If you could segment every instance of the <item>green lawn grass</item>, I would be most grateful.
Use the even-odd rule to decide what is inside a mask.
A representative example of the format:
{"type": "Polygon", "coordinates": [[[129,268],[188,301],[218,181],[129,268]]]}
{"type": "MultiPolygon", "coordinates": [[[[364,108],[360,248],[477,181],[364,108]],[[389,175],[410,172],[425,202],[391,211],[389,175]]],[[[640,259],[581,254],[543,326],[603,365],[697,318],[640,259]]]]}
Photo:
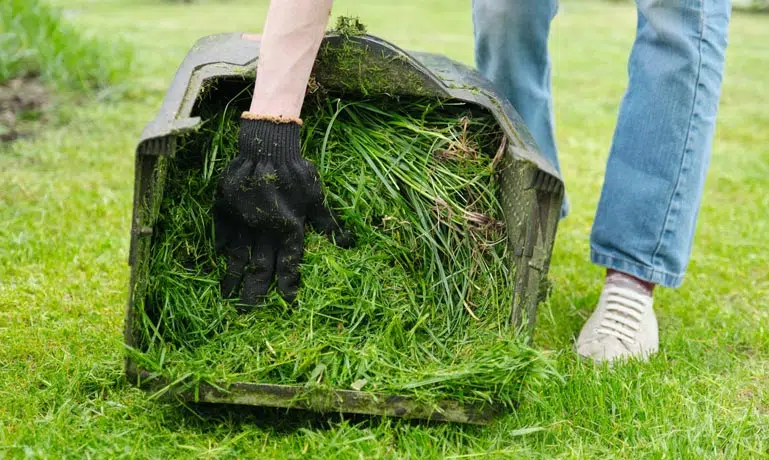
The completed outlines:
{"type": "MultiPolygon", "coordinates": [[[[59,123],[36,137],[0,149],[0,440],[0,457],[215,457],[425,457],[584,456],[697,458],[723,456],[740,458],[769,456],[769,250],[769,112],[766,107],[769,17],[736,15],[732,24],[726,78],[710,173],[688,277],[681,290],[659,290],[657,304],[663,351],[648,364],[633,363],[606,370],[577,360],[570,348],[599,294],[601,270],[587,263],[588,238],[618,104],[625,84],[625,62],[636,24],[632,5],[563,1],[552,39],[558,140],[574,213],[561,225],[552,265],[553,297],[540,308],[535,345],[553,356],[566,382],[552,382],[539,395],[489,427],[420,424],[388,419],[317,417],[312,414],[250,409],[186,408],[159,402],[128,385],[122,376],[122,323],[128,276],[127,257],[135,144],[143,124],[152,118],[176,67],[196,38],[212,32],[260,29],[267,1],[237,0],[186,5],[149,0],[58,0],[75,23],[105,36],[117,34],[136,44],[138,65],[131,89],[77,106],[59,107],[59,123]]],[[[338,1],[334,13],[360,15],[371,31],[404,47],[439,52],[471,64],[472,46],[469,1],[450,0],[363,2],[338,1]]]]}
{"type": "Polygon", "coordinates": [[[63,19],[59,11],[43,0],[5,0],[0,7],[0,84],[17,77],[40,75],[47,84],[61,88],[82,89],[100,87],[118,83],[129,71],[133,57],[132,48],[126,44],[108,37],[100,36],[101,40],[63,19]]]}

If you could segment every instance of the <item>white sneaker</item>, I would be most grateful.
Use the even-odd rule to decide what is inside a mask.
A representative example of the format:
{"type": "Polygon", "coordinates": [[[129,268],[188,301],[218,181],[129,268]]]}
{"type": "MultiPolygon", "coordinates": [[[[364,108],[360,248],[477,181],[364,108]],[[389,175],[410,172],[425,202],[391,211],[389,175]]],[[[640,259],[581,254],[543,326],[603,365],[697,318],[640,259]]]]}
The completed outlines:
{"type": "Polygon", "coordinates": [[[653,309],[653,297],[643,286],[622,274],[612,274],[607,278],[596,309],[583,327],[576,343],[576,351],[580,355],[598,362],[609,362],[623,358],[638,358],[644,360],[659,350],[658,324],[653,309]]]}

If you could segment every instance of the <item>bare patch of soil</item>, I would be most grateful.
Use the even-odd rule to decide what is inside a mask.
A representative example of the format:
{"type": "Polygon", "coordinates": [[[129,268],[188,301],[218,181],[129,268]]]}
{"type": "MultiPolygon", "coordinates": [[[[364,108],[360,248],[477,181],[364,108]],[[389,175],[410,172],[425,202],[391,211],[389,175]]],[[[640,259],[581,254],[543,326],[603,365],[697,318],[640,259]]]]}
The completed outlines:
{"type": "Polygon", "coordinates": [[[32,134],[31,125],[42,118],[46,108],[50,106],[50,93],[36,76],[30,76],[12,79],[0,85],[0,143],[10,142],[19,138],[32,134]]]}

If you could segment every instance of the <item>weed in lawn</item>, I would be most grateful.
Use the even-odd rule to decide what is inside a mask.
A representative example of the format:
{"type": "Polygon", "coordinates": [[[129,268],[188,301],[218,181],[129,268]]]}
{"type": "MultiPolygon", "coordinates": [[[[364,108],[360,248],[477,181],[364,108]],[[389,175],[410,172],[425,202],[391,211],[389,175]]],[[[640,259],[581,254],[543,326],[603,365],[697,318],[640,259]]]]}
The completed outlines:
{"type": "Polygon", "coordinates": [[[211,212],[218,174],[237,152],[237,104],[207,109],[208,126],[192,137],[171,163],[152,250],[145,298],[138,298],[144,353],[132,352],[140,366],[191,385],[203,381],[220,384],[241,381],[306,385],[410,395],[428,403],[447,398],[468,402],[500,402],[509,406],[549,372],[538,354],[524,345],[518,333],[506,326],[513,298],[514,274],[496,192],[494,158],[502,137],[492,117],[470,112],[464,104],[428,100],[398,101],[387,99],[349,101],[310,96],[305,108],[303,155],[317,164],[331,205],[356,236],[356,247],[342,250],[315,232],[307,235],[302,287],[295,305],[288,305],[274,292],[265,305],[244,316],[237,315],[232,302],[220,298],[219,283],[227,263],[215,254],[211,212]]]}

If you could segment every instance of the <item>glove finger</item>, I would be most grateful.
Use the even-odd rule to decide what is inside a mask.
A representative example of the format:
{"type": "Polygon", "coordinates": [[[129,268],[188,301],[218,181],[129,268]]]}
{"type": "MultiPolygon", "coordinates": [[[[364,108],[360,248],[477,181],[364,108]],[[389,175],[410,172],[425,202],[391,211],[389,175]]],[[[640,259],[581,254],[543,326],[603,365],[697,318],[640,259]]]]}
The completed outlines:
{"type": "Polygon", "coordinates": [[[299,268],[303,258],[304,248],[304,225],[299,225],[284,235],[283,245],[277,255],[277,262],[276,275],[279,289],[283,298],[291,304],[296,298],[297,292],[300,282],[300,273],[299,268]]]}
{"type": "Polygon", "coordinates": [[[321,201],[311,206],[308,215],[308,221],[315,230],[326,235],[338,246],[344,248],[348,248],[352,246],[354,242],[352,234],[342,228],[337,217],[334,213],[330,210],[321,201]]]}
{"type": "Polygon", "coordinates": [[[247,306],[255,306],[259,300],[265,297],[268,291],[274,275],[276,254],[275,245],[263,239],[255,244],[251,254],[251,258],[243,278],[243,284],[241,293],[240,304],[247,306]]]}
{"type": "Polygon", "coordinates": [[[250,258],[250,243],[240,232],[236,232],[236,237],[228,242],[224,249],[227,259],[227,270],[225,276],[221,282],[221,287],[222,295],[226,298],[232,298],[237,297],[237,292],[243,278],[244,270],[250,258]]]}

